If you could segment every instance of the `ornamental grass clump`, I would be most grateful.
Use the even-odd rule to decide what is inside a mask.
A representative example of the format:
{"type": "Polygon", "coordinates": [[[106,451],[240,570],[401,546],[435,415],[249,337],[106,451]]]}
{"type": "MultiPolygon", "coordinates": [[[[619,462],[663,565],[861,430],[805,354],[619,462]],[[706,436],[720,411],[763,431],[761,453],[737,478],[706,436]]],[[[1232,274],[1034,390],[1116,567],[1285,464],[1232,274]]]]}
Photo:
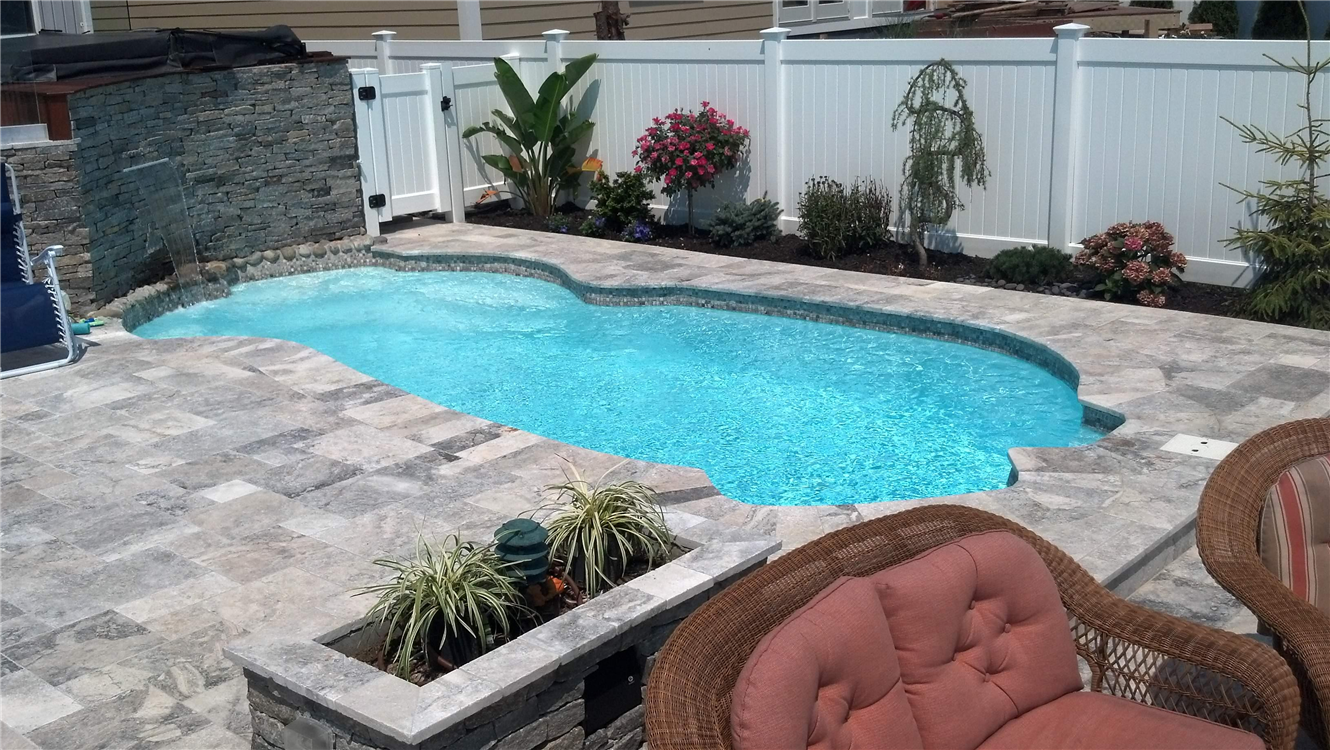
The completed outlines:
{"type": "Polygon", "coordinates": [[[849,254],[866,252],[885,243],[890,236],[891,197],[887,189],[870,179],[858,180],[848,190],[836,180],[824,176],[810,179],[806,184],[797,204],[800,222],[799,233],[807,242],[812,253],[819,258],[830,260],[849,254]]]}
{"type": "Polygon", "coordinates": [[[554,503],[541,510],[553,510],[542,522],[549,532],[548,541],[552,557],[564,562],[569,573],[589,599],[614,586],[624,574],[630,561],[643,560],[652,563],[663,559],[671,545],[673,537],[667,526],[654,490],[632,479],[605,485],[604,478],[619,467],[619,463],[594,482],[586,480],[574,466],[565,472],[566,482],[545,488],[555,495],[554,503]]]}
{"type": "Polygon", "coordinates": [[[1134,299],[1145,306],[1162,307],[1166,304],[1166,291],[1176,284],[1188,260],[1182,253],[1172,250],[1174,239],[1158,221],[1140,223],[1120,223],[1110,226],[1106,231],[1082,240],[1083,249],[1075,257],[1073,263],[1091,269],[1097,277],[1096,291],[1101,292],[1105,299],[1134,299]]]}
{"type": "Polygon", "coordinates": [[[362,588],[357,594],[378,596],[367,617],[384,628],[386,634],[381,658],[391,662],[393,674],[408,680],[416,670],[449,670],[481,655],[496,645],[496,638],[509,634],[518,618],[528,612],[510,565],[497,556],[491,545],[478,545],[451,534],[440,547],[431,546],[421,535],[417,539],[414,560],[378,559],[373,563],[394,572],[387,582],[362,588]]]}
{"type": "Polygon", "coordinates": [[[639,161],[634,171],[647,175],[654,181],[663,181],[662,193],[670,197],[686,191],[689,231],[695,228],[693,217],[693,197],[695,192],[704,187],[710,187],[721,174],[737,166],[749,141],[749,130],[735,124],[734,120],[703,101],[699,112],[678,109],[662,118],[656,117],[643,135],[639,137],[632,153],[639,161]]]}

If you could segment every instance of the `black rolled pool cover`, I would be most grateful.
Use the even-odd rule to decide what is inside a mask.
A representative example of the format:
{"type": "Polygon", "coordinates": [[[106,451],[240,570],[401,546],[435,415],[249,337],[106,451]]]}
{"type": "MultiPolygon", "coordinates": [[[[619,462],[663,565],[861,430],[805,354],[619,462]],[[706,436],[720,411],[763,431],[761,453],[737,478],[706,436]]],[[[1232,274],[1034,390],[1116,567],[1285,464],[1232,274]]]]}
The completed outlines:
{"type": "Polygon", "coordinates": [[[0,80],[7,82],[70,81],[80,79],[239,67],[285,62],[309,57],[304,44],[288,26],[279,25],[258,31],[217,32],[200,30],[172,29],[82,34],[43,32],[30,36],[7,38],[0,50],[0,80]]]}

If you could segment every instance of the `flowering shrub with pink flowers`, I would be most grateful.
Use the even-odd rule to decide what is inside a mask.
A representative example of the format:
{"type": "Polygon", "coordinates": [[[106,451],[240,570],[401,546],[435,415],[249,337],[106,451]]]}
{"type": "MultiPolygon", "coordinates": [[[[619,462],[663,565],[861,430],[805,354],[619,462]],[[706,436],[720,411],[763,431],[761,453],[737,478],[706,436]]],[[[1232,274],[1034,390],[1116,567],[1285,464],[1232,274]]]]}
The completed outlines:
{"type": "Polygon", "coordinates": [[[1096,291],[1101,291],[1106,299],[1131,298],[1147,306],[1163,307],[1166,301],[1166,291],[1176,283],[1187,261],[1183,254],[1173,250],[1174,238],[1160,223],[1151,221],[1142,223],[1120,223],[1112,225],[1104,232],[1082,240],[1083,249],[1075,257],[1073,263],[1092,269],[1098,276],[1096,291]]]}
{"type": "Polygon", "coordinates": [[[749,130],[735,124],[734,120],[719,112],[704,100],[698,112],[677,109],[663,118],[653,118],[653,123],[638,140],[632,154],[639,160],[635,170],[663,183],[663,194],[670,196],[686,191],[688,198],[688,222],[692,226],[692,196],[698,189],[711,186],[719,175],[737,165],[749,139],[749,130]]]}

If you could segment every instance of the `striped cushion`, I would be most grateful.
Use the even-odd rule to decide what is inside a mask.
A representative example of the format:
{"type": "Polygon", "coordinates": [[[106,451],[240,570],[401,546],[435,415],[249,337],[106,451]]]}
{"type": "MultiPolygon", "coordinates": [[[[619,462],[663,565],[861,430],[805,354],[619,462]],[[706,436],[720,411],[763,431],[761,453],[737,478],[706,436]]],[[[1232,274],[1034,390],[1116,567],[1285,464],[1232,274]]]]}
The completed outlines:
{"type": "Polygon", "coordinates": [[[1330,617],[1330,454],[1303,461],[1285,472],[1269,490],[1262,517],[1260,535],[1260,551],[1263,563],[1298,596],[1310,602],[1330,617]]]}

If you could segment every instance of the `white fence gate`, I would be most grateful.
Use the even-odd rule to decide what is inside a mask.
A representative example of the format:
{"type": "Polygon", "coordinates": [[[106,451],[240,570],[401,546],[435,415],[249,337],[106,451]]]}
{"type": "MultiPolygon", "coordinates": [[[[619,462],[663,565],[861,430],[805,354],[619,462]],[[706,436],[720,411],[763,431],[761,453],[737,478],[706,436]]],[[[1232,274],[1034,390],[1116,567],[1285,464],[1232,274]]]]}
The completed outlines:
{"type": "MultiPolygon", "coordinates": [[[[1241,285],[1252,280],[1251,258],[1223,243],[1235,225],[1252,223],[1250,203],[1240,203],[1222,184],[1258,189],[1261,180],[1288,178],[1298,171],[1243,144],[1221,116],[1286,134],[1299,125],[1303,80],[1271,62],[1305,55],[1305,44],[1287,41],[1082,39],[1087,27],[1067,24],[1054,39],[787,40],[785,29],[766,30],[761,40],[691,41],[567,41],[567,31],[548,31],[543,41],[396,41],[340,41],[306,43],[393,74],[376,77],[420,92],[436,75],[455,102],[445,119],[447,148],[370,143],[388,159],[364,161],[383,174],[376,184],[393,185],[391,207],[376,209],[374,219],[404,213],[396,198],[436,191],[425,210],[451,210],[455,215],[503,177],[479,160],[481,154],[502,152],[489,135],[462,141],[451,134],[491,118],[490,110],[506,108],[487,61],[504,56],[532,90],[562,62],[595,52],[600,58],[571,94],[572,102],[589,95],[596,101],[587,154],[601,158],[608,173],[633,168],[633,143],[654,117],[707,100],[752,131],[751,152],[743,165],[698,197],[699,216],[706,216],[717,201],[768,196],[780,202],[784,230],[798,229],[797,200],[807,179],[824,174],[845,183],[872,177],[897,192],[908,134],[890,129],[891,113],[913,74],[929,62],[945,57],[964,75],[992,173],[987,187],[961,191],[966,207],[931,243],[985,257],[1018,244],[1048,244],[1074,253],[1081,239],[1119,221],[1161,220],[1188,258],[1188,280],[1241,285]],[[393,170],[436,169],[400,183],[393,170]],[[441,157],[452,169],[439,173],[441,157]]],[[[439,109],[436,103],[398,121],[417,124],[392,130],[393,115],[374,127],[389,140],[427,135],[439,109]]],[[[1313,112],[1330,113],[1330,77],[1320,76],[1312,95],[1313,112]]],[[[679,202],[659,195],[654,207],[678,212],[679,202]]],[[[1330,42],[1316,41],[1313,56],[1330,55],[1330,42]]],[[[370,100],[366,111],[385,110],[386,101],[370,100]]],[[[365,81],[375,72],[355,71],[365,81]]]]}
{"type": "Polygon", "coordinates": [[[462,162],[456,115],[451,112],[455,96],[451,67],[427,63],[420,72],[382,75],[375,69],[352,70],[352,92],[355,99],[360,173],[367,229],[371,235],[379,235],[379,224],[401,215],[443,212],[460,222],[464,217],[460,166],[462,162]]]}

